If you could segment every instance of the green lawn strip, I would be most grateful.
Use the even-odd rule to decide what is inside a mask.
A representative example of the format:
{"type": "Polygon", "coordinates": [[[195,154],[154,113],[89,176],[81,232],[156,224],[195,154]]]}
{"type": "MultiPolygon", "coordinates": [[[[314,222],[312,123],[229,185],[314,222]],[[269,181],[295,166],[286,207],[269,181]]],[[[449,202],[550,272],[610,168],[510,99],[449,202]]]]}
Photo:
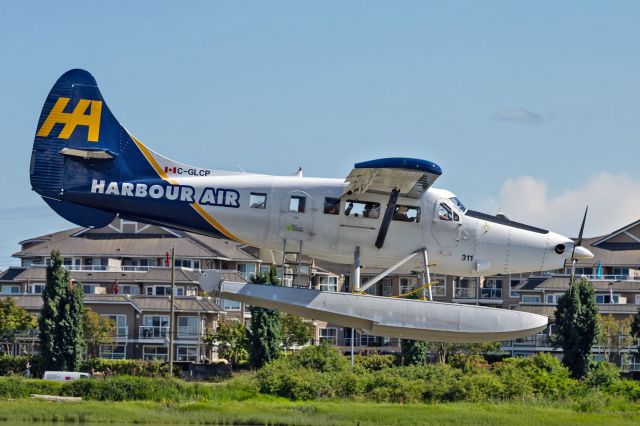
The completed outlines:
{"type": "Polygon", "coordinates": [[[640,424],[640,409],[623,412],[604,409],[593,413],[578,412],[571,408],[557,407],[538,404],[484,403],[411,404],[405,405],[346,401],[342,402],[332,401],[294,402],[275,398],[271,401],[259,400],[233,401],[201,401],[174,403],[164,403],[144,401],[131,402],[111,402],[89,401],[66,403],[28,400],[0,401],[0,422],[77,422],[165,424],[225,424],[334,425],[421,425],[426,424],[449,425],[583,425],[590,424],[615,425],[640,424]]]}

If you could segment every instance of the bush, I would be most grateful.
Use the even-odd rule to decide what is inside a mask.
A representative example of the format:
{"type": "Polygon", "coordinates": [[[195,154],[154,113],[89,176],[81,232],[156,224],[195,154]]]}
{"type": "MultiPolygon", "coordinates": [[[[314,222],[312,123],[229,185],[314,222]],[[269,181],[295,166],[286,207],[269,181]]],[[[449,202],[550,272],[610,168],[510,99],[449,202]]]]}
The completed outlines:
{"type": "Polygon", "coordinates": [[[369,371],[376,371],[381,370],[385,368],[389,368],[394,366],[396,361],[396,356],[392,355],[385,355],[371,354],[369,355],[355,355],[354,357],[355,365],[359,366],[369,371]]]}
{"type": "Polygon", "coordinates": [[[32,394],[41,394],[58,395],[62,384],[59,382],[46,381],[38,379],[31,379],[29,380],[18,377],[8,377],[4,378],[0,378],[0,398],[5,399],[18,399],[27,398],[32,394]]]}
{"type": "Polygon", "coordinates": [[[592,365],[584,379],[585,384],[594,388],[608,388],[614,385],[620,381],[620,369],[614,364],[609,362],[604,361],[598,362],[592,365]]]}
{"type": "Polygon", "coordinates": [[[87,372],[97,372],[102,373],[107,377],[115,375],[123,375],[152,378],[157,377],[167,377],[169,374],[169,367],[168,363],[156,360],[149,361],[139,360],[111,360],[99,358],[91,358],[83,363],[81,370],[87,372]]]}
{"type": "Polygon", "coordinates": [[[483,356],[475,354],[455,354],[449,357],[449,363],[452,367],[460,369],[465,372],[476,371],[489,368],[489,364],[483,356]]]}
{"type": "Polygon", "coordinates": [[[102,380],[96,380],[92,379],[84,380],[77,380],[65,383],[62,387],[61,391],[61,395],[81,397],[85,399],[117,401],[132,400],[148,400],[161,401],[165,400],[178,401],[193,396],[189,390],[192,386],[186,386],[175,380],[163,379],[152,379],[140,377],[126,376],[121,376],[102,380]]]}
{"type": "Polygon", "coordinates": [[[324,344],[319,346],[308,346],[288,357],[274,362],[282,361],[284,366],[291,368],[305,368],[320,372],[346,371],[350,366],[346,358],[342,355],[334,348],[328,345],[324,344]]]}
{"type": "Polygon", "coordinates": [[[27,363],[31,364],[30,372],[32,377],[42,377],[44,373],[42,360],[40,356],[36,355],[10,356],[12,355],[0,355],[0,376],[13,375],[17,375],[24,376],[27,363]]]}

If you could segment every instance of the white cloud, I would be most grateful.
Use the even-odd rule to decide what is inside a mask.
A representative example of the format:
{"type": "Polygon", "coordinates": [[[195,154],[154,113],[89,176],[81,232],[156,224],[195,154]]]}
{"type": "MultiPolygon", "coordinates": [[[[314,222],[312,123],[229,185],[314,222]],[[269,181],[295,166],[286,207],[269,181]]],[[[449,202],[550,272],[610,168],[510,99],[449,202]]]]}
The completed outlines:
{"type": "Polygon", "coordinates": [[[521,124],[538,125],[544,122],[542,115],[523,108],[515,108],[511,109],[507,109],[499,111],[494,115],[494,119],[497,121],[515,123],[521,124]]]}
{"type": "Polygon", "coordinates": [[[509,179],[501,187],[499,196],[486,201],[487,212],[496,213],[501,209],[506,216],[513,220],[549,229],[571,237],[577,235],[585,208],[589,205],[589,213],[585,227],[585,236],[597,236],[607,234],[640,218],[640,198],[638,190],[640,181],[623,174],[600,173],[591,177],[582,185],[576,188],[568,189],[556,195],[550,195],[547,183],[527,176],[509,179]]]}

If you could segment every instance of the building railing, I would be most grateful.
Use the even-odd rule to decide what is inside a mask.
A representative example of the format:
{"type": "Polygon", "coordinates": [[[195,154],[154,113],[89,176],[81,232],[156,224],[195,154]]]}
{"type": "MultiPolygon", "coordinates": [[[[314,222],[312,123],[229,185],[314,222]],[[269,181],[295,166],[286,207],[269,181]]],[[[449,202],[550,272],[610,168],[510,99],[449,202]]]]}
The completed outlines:
{"type": "Polygon", "coordinates": [[[197,338],[201,336],[201,334],[199,331],[197,326],[178,326],[177,329],[177,337],[180,338],[197,338]]]}
{"type": "Polygon", "coordinates": [[[476,299],[477,290],[479,290],[479,299],[490,300],[502,300],[502,288],[479,288],[474,287],[472,288],[455,288],[454,293],[454,299],[476,299]]]}
{"type": "Polygon", "coordinates": [[[155,339],[164,338],[168,337],[169,327],[161,326],[139,326],[139,338],[144,339],[155,339]]]}
{"type": "Polygon", "coordinates": [[[550,347],[552,346],[549,340],[549,335],[545,334],[540,333],[540,334],[531,335],[524,338],[514,340],[513,343],[514,346],[543,347],[550,347]]]}

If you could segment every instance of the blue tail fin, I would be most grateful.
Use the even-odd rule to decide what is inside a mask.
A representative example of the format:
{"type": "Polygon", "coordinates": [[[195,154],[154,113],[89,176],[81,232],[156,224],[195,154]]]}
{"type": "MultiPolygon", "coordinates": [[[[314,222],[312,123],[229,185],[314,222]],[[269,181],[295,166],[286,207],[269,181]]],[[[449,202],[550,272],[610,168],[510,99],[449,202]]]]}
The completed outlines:
{"type": "Polygon", "coordinates": [[[128,132],[120,125],[107,106],[92,75],[85,70],[73,69],[62,75],[57,81],[47,97],[39,119],[34,142],[30,166],[31,187],[60,215],[79,225],[97,227],[110,223],[116,217],[116,212],[96,208],[77,199],[74,195],[85,194],[93,178],[105,180],[158,178],[140,154],[128,132]]]}

